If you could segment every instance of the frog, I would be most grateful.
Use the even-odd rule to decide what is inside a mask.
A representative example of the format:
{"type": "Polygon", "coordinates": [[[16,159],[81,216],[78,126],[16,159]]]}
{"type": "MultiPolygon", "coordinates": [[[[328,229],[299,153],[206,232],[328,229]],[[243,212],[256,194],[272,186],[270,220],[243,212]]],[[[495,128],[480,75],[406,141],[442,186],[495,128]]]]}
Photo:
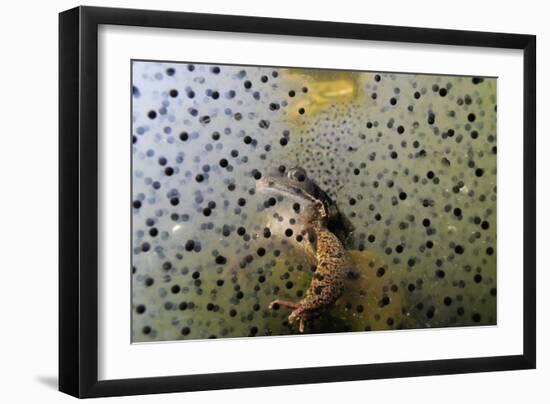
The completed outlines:
{"type": "MultiPolygon", "coordinates": [[[[272,233],[289,236],[288,222],[293,223],[293,231],[304,237],[289,237],[292,243],[310,257],[314,264],[314,270],[310,284],[303,298],[295,302],[278,299],[272,301],[268,306],[272,311],[283,307],[291,310],[287,321],[291,325],[298,319],[300,333],[304,333],[306,322],[318,316],[344,294],[345,281],[354,269],[346,251],[346,246],[352,244],[354,228],[350,221],[339,209],[334,201],[307,173],[302,167],[294,167],[287,170],[283,167],[275,174],[265,176],[256,181],[256,193],[275,202],[279,205],[274,215],[268,215],[266,226],[272,233]]],[[[269,210],[271,204],[267,203],[265,208],[269,210]]]]}

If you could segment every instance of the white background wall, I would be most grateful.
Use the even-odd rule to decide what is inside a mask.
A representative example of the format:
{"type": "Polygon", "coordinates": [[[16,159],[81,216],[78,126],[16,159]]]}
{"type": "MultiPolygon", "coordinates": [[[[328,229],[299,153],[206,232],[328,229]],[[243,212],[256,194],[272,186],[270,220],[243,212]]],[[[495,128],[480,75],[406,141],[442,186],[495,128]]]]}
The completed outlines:
{"type": "MultiPolygon", "coordinates": [[[[30,402],[53,403],[67,402],[72,399],[56,391],[57,377],[57,13],[79,4],[73,1],[20,1],[5,1],[1,7],[0,118],[0,196],[0,251],[4,257],[0,270],[0,401],[8,403],[30,402]]],[[[338,401],[377,402],[437,403],[547,401],[550,395],[544,383],[550,381],[549,318],[550,302],[550,276],[545,269],[550,259],[548,245],[550,238],[544,228],[550,225],[548,207],[550,194],[545,180],[550,173],[550,159],[544,153],[549,147],[547,112],[550,108],[548,97],[550,69],[550,27],[544,1],[487,2],[463,0],[453,2],[397,0],[383,2],[343,0],[328,2],[315,1],[205,0],[193,2],[158,0],[154,2],[109,0],[91,1],[87,5],[142,8],[311,19],[441,28],[530,33],[538,36],[538,194],[538,370],[401,379],[164,395],[109,399],[110,402],[147,403],[166,402],[209,403],[256,402],[281,404],[306,402],[331,403],[338,401]]]]}

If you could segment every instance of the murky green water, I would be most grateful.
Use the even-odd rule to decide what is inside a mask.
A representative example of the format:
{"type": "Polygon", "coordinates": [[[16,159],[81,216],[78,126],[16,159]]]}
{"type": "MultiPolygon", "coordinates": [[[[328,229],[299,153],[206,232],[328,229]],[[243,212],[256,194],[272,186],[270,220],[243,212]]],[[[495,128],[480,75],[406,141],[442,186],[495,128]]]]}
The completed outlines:
{"type": "Polygon", "coordinates": [[[356,228],[345,248],[355,273],[348,278],[343,296],[306,325],[306,333],[481,325],[496,325],[496,79],[424,75],[309,70],[175,63],[133,62],[133,209],[132,340],[136,342],[164,340],[298,334],[298,326],[288,324],[289,309],[269,310],[268,303],[279,298],[299,303],[311,283],[313,261],[286,235],[275,230],[266,241],[263,230],[281,207],[265,208],[263,196],[256,191],[257,178],[274,172],[282,165],[288,168],[300,166],[335,202],[356,228]]]}

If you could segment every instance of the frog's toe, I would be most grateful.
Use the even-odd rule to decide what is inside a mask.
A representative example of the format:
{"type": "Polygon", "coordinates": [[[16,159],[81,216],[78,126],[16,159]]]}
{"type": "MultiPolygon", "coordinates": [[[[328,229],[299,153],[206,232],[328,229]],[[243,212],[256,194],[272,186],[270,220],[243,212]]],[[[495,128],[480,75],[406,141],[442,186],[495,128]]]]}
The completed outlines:
{"type": "Polygon", "coordinates": [[[303,333],[305,329],[305,317],[301,316],[303,317],[300,317],[299,328],[300,333],[303,333]]]}

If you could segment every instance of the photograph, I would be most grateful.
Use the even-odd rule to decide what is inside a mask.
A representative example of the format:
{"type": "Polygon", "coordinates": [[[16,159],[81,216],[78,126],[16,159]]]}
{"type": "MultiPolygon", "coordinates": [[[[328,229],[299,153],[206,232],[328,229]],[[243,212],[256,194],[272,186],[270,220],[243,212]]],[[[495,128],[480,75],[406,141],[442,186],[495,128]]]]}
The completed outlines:
{"type": "Polygon", "coordinates": [[[450,327],[497,326],[497,77],[448,75],[437,72],[407,72],[336,70],[296,66],[261,66],[136,59],[130,61],[131,133],[127,133],[131,156],[131,197],[128,210],[131,221],[131,268],[126,268],[131,286],[131,343],[336,333],[377,332],[450,327]]]}

